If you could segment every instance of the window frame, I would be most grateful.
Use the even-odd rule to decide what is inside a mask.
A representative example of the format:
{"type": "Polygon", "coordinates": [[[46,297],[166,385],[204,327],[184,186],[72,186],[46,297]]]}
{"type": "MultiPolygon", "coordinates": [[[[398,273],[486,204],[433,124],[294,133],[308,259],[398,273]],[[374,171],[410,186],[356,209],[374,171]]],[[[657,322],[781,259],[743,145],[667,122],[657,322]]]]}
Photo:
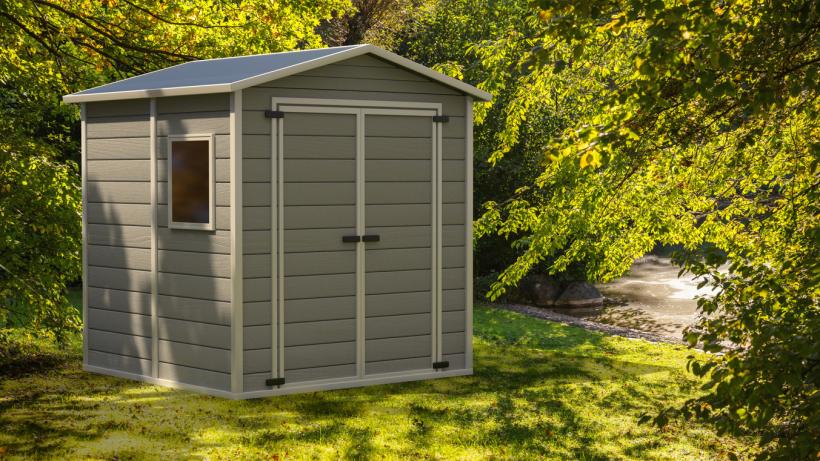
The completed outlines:
{"type": "Polygon", "coordinates": [[[201,230],[210,231],[215,231],[215,150],[214,133],[186,133],[180,134],[169,135],[167,141],[167,198],[168,196],[167,205],[168,211],[167,220],[169,229],[201,230]],[[173,176],[173,143],[180,141],[208,141],[208,153],[209,157],[208,161],[209,171],[208,183],[209,187],[209,221],[206,223],[178,222],[173,220],[173,190],[172,186],[173,176]]]}

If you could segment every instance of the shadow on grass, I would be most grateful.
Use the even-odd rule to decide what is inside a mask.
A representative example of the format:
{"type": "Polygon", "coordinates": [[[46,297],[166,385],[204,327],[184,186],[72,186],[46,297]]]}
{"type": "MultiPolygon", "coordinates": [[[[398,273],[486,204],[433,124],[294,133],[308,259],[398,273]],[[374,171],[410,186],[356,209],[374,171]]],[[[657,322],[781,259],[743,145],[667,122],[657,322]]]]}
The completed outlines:
{"type": "MultiPolygon", "coordinates": [[[[26,457],[63,457],[66,448],[80,441],[100,442],[116,433],[124,433],[130,438],[143,439],[144,455],[165,446],[182,446],[186,451],[224,448],[226,444],[267,453],[284,453],[297,447],[332,447],[336,458],[367,459],[379,451],[375,439],[394,437],[402,439],[399,448],[390,448],[396,457],[413,457],[437,452],[441,445],[475,447],[539,457],[555,456],[556,452],[579,459],[604,459],[606,454],[595,450],[598,434],[587,417],[578,413],[586,404],[569,404],[563,390],[567,385],[617,387],[608,397],[595,402],[616,411],[635,411],[636,400],[648,404],[657,398],[627,384],[641,375],[669,371],[671,367],[622,360],[606,354],[610,349],[603,335],[552,323],[520,318],[511,312],[476,309],[476,362],[473,376],[235,402],[178,391],[172,391],[125,380],[87,374],[76,368],[57,370],[0,389],[0,425],[6,436],[0,440],[10,454],[26,457]],[[215,441],[201,435],[215,430],[228,440],[215,441]],[[573,440],[569,447],[561,439],[573,440]]],[[[98,455],[122,457],[141,453],[132,448],[102,450],[98,455]]]]}

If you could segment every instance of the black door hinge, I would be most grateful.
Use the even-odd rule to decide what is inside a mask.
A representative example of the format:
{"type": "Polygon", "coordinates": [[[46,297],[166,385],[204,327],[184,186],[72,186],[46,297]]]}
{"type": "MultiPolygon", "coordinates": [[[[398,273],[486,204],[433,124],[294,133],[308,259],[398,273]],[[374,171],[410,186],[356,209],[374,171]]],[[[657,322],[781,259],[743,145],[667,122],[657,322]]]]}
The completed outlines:
{"type": "Polygon", "coordinates": [[[433,365],[433,369],[439,369],[448,368],[449,366],[449,361],[442,361],[438,362],[434,362],[433,365]]]}
{"type": "Polygon", "coordinates": [[[265,382],[266,386],[280,386],[284,384],[285,384],[285,378],[281,377],[283,378],[275,378],[267,379],[265,382]]]}
{"type": "Polygon", "coordinates": [[[434,123],[435,122],[440,122],[444,123],[449,122],[449,116],[445,115],[436,115],[432,117],[434,123]]]}
{"type": "Polygon", "coordinates": [[[265,110],[264,114],[266,118],[276,118],[274,119],[284,118],[284,112],[275,110],[265,110]]]}

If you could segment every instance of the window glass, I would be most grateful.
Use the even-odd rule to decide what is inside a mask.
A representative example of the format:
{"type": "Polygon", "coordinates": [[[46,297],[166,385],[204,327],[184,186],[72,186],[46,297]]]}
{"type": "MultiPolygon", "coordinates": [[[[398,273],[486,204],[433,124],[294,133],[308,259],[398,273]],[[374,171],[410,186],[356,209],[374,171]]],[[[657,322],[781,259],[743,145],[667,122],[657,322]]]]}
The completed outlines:
{"type": "Polygon", "coordinates": [[[210,223],[210,181],[209,177],[210,161],[209,142],[205,140],[196,141],[173,141],[171,151],[172,164],[171,169],[171,179],[172,221],[183,223],[210,223]]]}

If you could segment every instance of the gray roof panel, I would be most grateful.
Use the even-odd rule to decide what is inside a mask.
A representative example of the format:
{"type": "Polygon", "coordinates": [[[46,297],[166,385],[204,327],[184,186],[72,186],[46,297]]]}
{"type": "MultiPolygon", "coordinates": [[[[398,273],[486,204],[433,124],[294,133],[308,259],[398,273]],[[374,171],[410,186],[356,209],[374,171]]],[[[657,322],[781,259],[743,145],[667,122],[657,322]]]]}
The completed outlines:
{"type": "Polygon", "coordinates": [[[188,62],[82,91],[74,94],[83,95],[132,91],[165,89],[195,86],[230,84],[255,76],[268,73],[315,59],[326,57],[355,47],[354,45],[338,47],[235,57],[212,59],[188,62]]]}

